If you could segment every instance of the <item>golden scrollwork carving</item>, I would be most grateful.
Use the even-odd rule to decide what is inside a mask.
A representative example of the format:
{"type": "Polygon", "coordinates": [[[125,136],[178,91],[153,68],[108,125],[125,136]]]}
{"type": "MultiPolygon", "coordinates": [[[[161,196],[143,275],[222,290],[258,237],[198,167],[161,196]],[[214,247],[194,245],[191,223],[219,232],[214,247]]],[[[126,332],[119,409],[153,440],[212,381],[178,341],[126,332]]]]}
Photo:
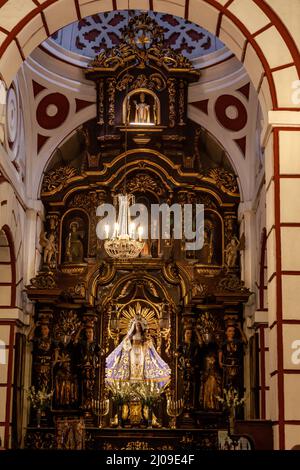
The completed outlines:
{"type": "Polygon", "coordinates": [[[198,194],[197,202],[200,204],[204,204],[205,208],[217,209],[217,206],[212,197],[207,194],[203,193],[199,193],[201,194],[198,194]]]}
{"type": "Polygon", "coordinates": [[[86,284],[83,282],[79,282],[81,283],[77,283],[76,285],[69,288],[68,291],[70,294],[76,296],[76,297],[85,298],[86,294],[86,284]]]}
{"type": "Polygon", "coordinates": [[[86,270],[86,265],[82,266],[76,266],[64,264],[65,265],[61,266],[61,271],[64,273],[72,275],[78,275],[83,274],[86,270]]]}
{"type": "Polygon", "coordinates": [[[126,73],[120,78],[116,84],[116,88],[118,91],[122,91],[131,89],[134,87],[131,85],[134,80],[134,76],[128,73],[126,73]]]}
{"type": "Polygon", "coordinates": [[[151,59],[170,70],[184,70],[198,77],[200,75],[198,71],[194,69],[190,60],[170,47],[164,45],[164,30],[157,22],[146,13],[141,14],[131,18],[127,26],[123,30],[123,36],[124,40],[116,47],[102,51],[90,63],[87,71],[92,70],[106,69],[115,70],[120,66],[124,66],[126,63],[130,62],[134,65],[144,68],[147,62],[151,59]],[[147,44],[148,47],[143,47],[147,44]]]}
{"type": "Polygon", "coordinates": [[[194,280],[192,283],[192,290],[191,288],[192,297],[205,296],[208,292],[208,286],[202,282],[198,280],[194,280]]]}
{"type": "Polygon", "coordinates": [[[147,441],[130,441],[124,446],[120,447],[120,450],[130,450],[132,451],[137,450],[154,450],[154,447],[151,447],[147,441]]]}
{"type": "Polygon", "coordinates": [[[41,272],[35,277],[30,280],[31,288],[44,289],[51,289],[57,287],[57,283],[53,272],[49,272],[45,273],[46,272],[41,272]]]}
{"type": "Polygon", "coordinates": [[[126,184],[126,189],[131,193],[139,192],[143,193],[149,191],[154,193],[158,196],[162,197],[166,195],[166,190],[158,179],[153,177],[153,176],[146,173],[138,173],[131,179],[126,184]]]}
{"type": "Polygon", "coordinates": [[[177,284],[180,282],[180,278],[179,269],[176,263],[172,262],[168,262],[167,264],[166,262],[163,268],[163,273],[168,282],[172,283],[173,284],[177,284]]]}
{"type": "Polygon", "coordinates": [[[99,272],[98,281],[102,284],[106,284],[111,281],[114,277],[116,272],[116,270],[115,266],[104,261],[101,261],[98,268],[98,274],[99,272]]]}
{"type": "Polygon", "coordinates": [[[201,133],[201,128],[197,128],[195,132],[194,139],[194,161],[195,159],[198,163],[198,168],[201,168],[202,165],[201,160],[201,156],[199,148],[201,133]]]}
{"type": "Polygon", "coordinates": [[[108,108],[108,125],[113,126],[115,122],[115,96],[116,82],[115,78],[110,78],[107,80],[108,86],[108,103],[109,101],[108,108]]]}
{"type": "Polygon", "coordinates": [[[102,79],[100,79],[98,83],[98,124],[102,126],[104,123],[104,80],[102,79]]]}
{"type": "Polygon", "coordinates": [[[150,90],[163,91],[166,87],[166,82],[162,75],[158,73],[151,74],[148,78],[145,74],[139,74],[134,80],[134,76],[128,73],[124,74],[119,80],[116,85],[116,89],[119,91],[127,90],[132,90],[144,88],[150,90]]]}
{"type": "Polygon", "coordinates": [[[179,85],[179,124],[180,126],[185,125],[185,120],[184,122],[185,114],[185,85],[183,80],[180,80],[179,85]]]}
{"type": "Polygon", "coordinates": [[[176,121],[176,109],[175,105],[176,97],[176,89],[175,85],[176,81],[174,78],[169,78],[167,83],[168,83],[169,103],[169,126],[171,127],[175,127],[176,121]]]}
{"type": "Polygon", "coordinates": [[[67,183],[70,179],[78,174],[78,169],[68,166],[64,166],[51,171],[45,175],[43,180],[41,194],[44,195],[52,193],[61,191],[65,187],[67,183]]]}
{"type": "Polygon", "coordinates": [[[204,180],[211,181],[220,189],[227,194],[234,196],[238,196],[239,192],[236,176],[222,168],[211,168],[202,174],[204,180]]]}
{"type": "Polygon", "coordinates": [[[244,282],[235,274],[231,273],[229,274],[228,274],[220,280],[217,287],[219,291],[238,291],[242,293],[249,294],[250,292],[248,288],[244,286],[244,282]]]}

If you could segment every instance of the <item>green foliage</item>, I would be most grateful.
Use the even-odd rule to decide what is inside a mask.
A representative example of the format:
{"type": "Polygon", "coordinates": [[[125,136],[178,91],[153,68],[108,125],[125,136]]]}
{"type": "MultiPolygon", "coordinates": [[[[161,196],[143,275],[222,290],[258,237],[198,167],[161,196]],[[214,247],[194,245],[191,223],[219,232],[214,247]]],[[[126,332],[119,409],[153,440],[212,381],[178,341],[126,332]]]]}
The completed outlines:
{"type": "Polygon", "coordinates": [[[53,394],[53,390],[49,393],[48,394],[45,388],[36,391],[35,386],[31,386],[27,391],[27,397],[29,400],[31,404],[34,409],[39,409],[43,410],[49,408],[53,394]]]}

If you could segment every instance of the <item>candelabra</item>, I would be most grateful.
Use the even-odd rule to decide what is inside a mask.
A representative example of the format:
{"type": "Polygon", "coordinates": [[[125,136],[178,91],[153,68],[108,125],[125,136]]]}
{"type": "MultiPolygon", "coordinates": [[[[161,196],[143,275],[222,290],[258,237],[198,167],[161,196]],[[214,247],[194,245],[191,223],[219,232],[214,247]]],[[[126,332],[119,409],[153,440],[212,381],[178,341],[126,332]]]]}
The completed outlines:
{"type": "Polygon", "coordinates": [[[170,418],[171,416],[170,424],[170,428],[172,429],[176,429],[176,418],[182,413],[184,405],[184,401],[182,398],[178,400],[174,400],[168,397],[167,402],[167,413],[170,418]]]}
{"type": "Polygon", "coordinates": [[[99,400],[93,399],[92,402],[92,408],[94,415],[98,416],[100,418],[99,423],[99,428],[102,428],[103,426],[103,417],[107,415],[109,412],[109,399],[99,400]]]}

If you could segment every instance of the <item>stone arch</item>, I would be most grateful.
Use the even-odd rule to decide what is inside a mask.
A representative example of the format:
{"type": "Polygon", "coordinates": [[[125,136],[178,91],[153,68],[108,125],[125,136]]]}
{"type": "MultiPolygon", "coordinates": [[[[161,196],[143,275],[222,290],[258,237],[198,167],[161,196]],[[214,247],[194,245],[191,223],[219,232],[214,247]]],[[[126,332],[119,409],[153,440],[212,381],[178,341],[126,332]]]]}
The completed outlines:
{"type": "MultiPolygon", "coordinates": [[[[22,264],[23,257],[24,223],[24,213],[22,213],[22,208],[11,185],[6,180],[0,184],[0,244],[5,246],[0,247],[0,251],[6,247],[5,251],[10,254],[7,262],[11,263],[11,269],[10,274],[6,274],[12,281],[5,281],[9,284],[5,287],[11,286],[11,291],[8,295],[8,289],[6,289],[5,299],[10,295],[10,301],[5,303],[5,307],[22,307],[22,295],[24,270],[22,264]]],[[[0,289],[3,276],[0,273],[0,289]]],[[[1,269],[1,254],[0,256],[0,271],[1,269]]],[[[2,264],[3,267],[8,265],[2,264]]]]}
{"type": "Polygon", "coordinates": [[[11,321],[6,318],[11,310],[14,310],[16,306],[16,267],[15,246],[11,228],[6,224],[3,225],[0,219],[0,364],[3,381],[2,402],[7,405],[4,414],[3,412],[4,419],[0,427],[0,431],[4,438],[3,443],[5,448],[9,448],[9,439],[11,418],[10,407],[12,396],[12,384],[13,378],[12,374],[14,351],[14,321],[11,321]]]}
{"type": "Polygon", "coordinates": [[[16,301],[16,274],[15,253],[14,244],[10,228],[5,224],[0,231],[0,275],[1,279],[0,284],[0,305],[7,307],[15,307],[16,301]]]}
{"type": "Polygon", "coordinates": [[[125,3],[121,0],[90,1],[82,0],[48,0],[40,3],[27,0],[22,3],[22,7],[17,9],[13,0],[8,0],[1,6],[1,30],[2,42],[0,46],[0,65],[5,82],[8,86],[21,64],[34,48],[55,31],[70,23],[92,14],[129,7],[166,12],[185,18],[202,26],[220,38],[236,55],[244,64],[256,89],[261,95],[262,107],[267,109],[296,108],[291,102],[290,91],[281,86],[287,80],[291,83],[300,76],[300,56],[295,42],[286,25],[280,17],[284,15],[284,8],[277,5],[276,11],[263,0],[187,0],[181,2],[143,0],[125,3]]]}

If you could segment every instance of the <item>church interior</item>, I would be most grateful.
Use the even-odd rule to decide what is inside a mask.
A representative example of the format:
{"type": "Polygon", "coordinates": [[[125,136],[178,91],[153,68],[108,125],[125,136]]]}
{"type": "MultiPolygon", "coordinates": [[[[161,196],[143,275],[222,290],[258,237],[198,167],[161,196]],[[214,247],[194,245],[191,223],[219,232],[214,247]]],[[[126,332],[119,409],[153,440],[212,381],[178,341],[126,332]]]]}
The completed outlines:
{"type": "Polygon", "coordinates": [[[0,449],[136,451],[217,450],[288,450],[300,448],[300,407],[295,407],[300,391],[300,330],[299,299],[300,249],[297,243],[300,227],[300,113],[300,5],[298,0],[164,0],[48,0],[0,1],[0,449]]]}

